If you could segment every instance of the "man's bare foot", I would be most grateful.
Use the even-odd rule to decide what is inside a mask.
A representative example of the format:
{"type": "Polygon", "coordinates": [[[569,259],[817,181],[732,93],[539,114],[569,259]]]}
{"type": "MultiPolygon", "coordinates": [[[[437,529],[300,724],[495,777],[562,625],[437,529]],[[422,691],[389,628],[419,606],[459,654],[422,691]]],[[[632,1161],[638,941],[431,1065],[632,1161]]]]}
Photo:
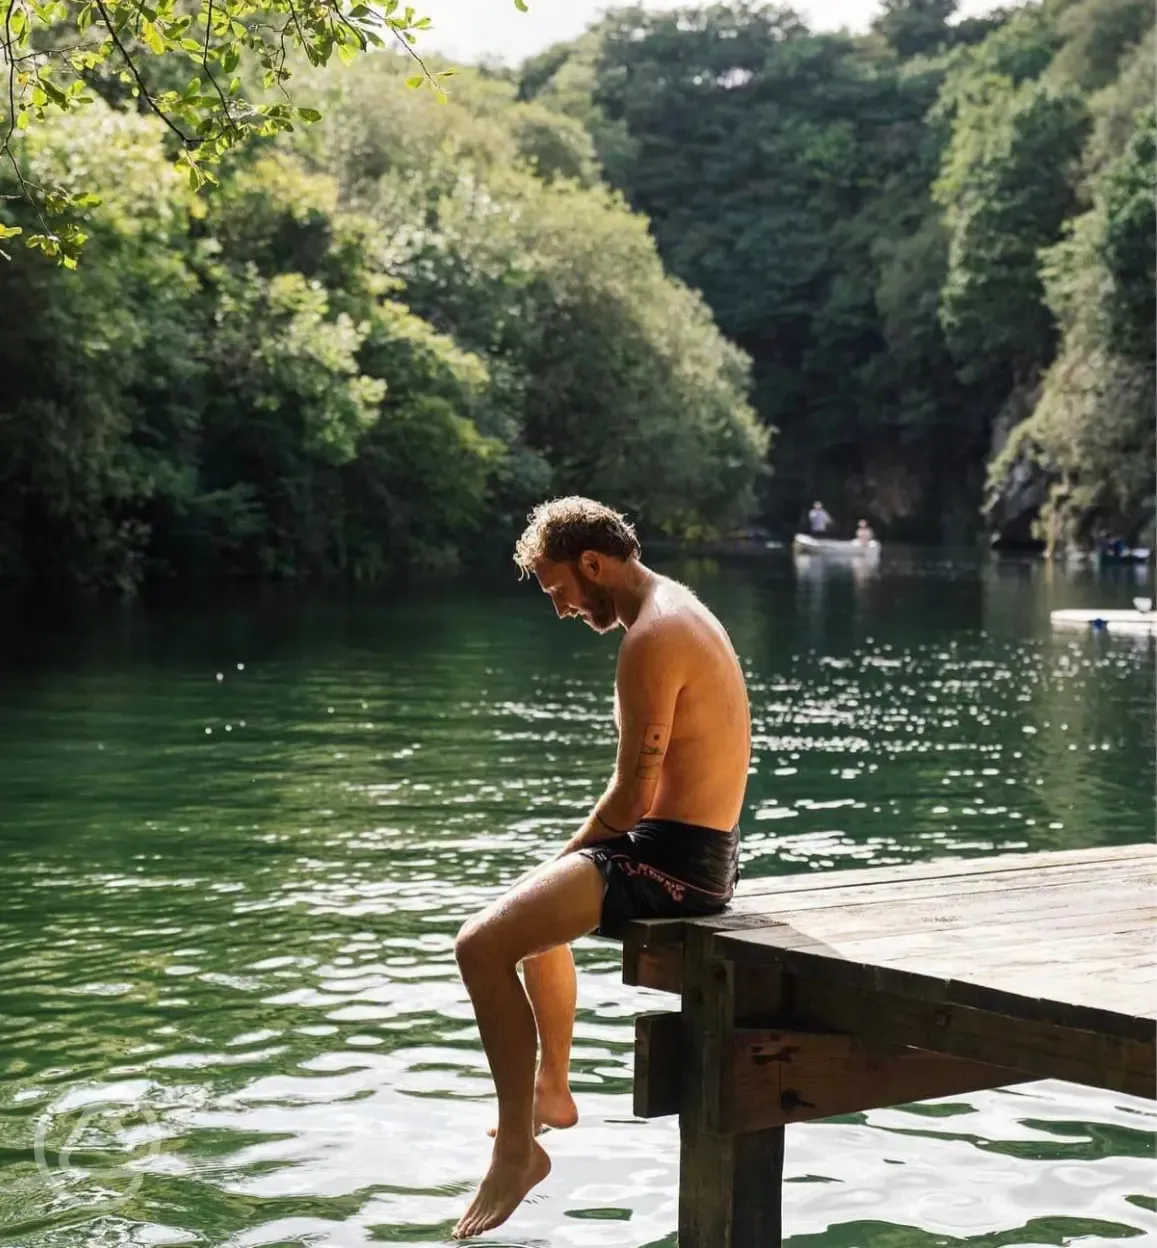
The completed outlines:
{"type": "Polygon", "coordinates": [[[517,1158],[500,1158],[495,1151],[489,1169],[468,1209],[454,1228],[453,1238],[466,1239],[493,1229],[506,1221],[532,1188],[546,1178],[552,1168],[549,1156],[537,1142],[532,1142],[531,1151],[517,1158]]]}
{"type": "MultiPolygon", "coordinates": [[[[546,1128],[565,1129],[574,1126],[578,1120],[578,1110],[568,1087],[558,1087],[536,1082],[534,1102],[534,1130],[537,1136],[546,1128]]],[[[486,1133],[493,1139],[496,1135],[496,1127],[490,1127],[486,1133]]]]}

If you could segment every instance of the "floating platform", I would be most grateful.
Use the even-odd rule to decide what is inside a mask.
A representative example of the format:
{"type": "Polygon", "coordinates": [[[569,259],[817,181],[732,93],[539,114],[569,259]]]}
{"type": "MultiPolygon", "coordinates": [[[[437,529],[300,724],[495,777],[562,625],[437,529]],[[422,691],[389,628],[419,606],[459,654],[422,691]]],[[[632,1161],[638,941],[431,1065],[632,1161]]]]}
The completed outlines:
{"type": "Polygon", "coordinates": [[[1107,629],[1111,631],[1150,632],[1157,631],[1157,612],[1122,609],[1063,609],[1050,612],[1050,621],[1054,627],[1078,627],[1098,629],[1107,629]]]}
{"type": "Polygon", "coordinates": [[[782,1172],[785,1125],[1050,1077],[1154,1099],[1157,1025],[1157,845],[1146,844],[772,877],[745,882],[726,912],[705,919],[630,921],[622,929],[624,982],[681,995],[680,1010],[641,1015],[636,1024],[634,1109],[643,1118],[679,1114],[681,1142],[678,1241],[680,1248],[777,1248],[781,1244],[782,1172]]]}

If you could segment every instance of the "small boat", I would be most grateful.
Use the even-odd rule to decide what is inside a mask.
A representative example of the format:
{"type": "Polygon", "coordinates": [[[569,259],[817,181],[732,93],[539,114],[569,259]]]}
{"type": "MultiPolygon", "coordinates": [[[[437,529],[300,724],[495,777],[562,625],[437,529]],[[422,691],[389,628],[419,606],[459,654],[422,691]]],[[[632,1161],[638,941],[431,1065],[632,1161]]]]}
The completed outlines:
{"type": "Polygon", "coordinates": [[[1090,628],[1096,631],[1103,630],[1137,632],[1157,632],[1157,612],[1152,611],[1152,602],[1148,599],[1136,599],[1134,610],[1118,609],[1071,609],[1055,610],[1050,613],[1050,620],[1053,626],[1090,628]]]}
{"type": "Polygon", "coordinates": [[[828,555],[862,557],[878,556],[880,552],[880,542],[874,538],[867,542],[821,538],[798,533],[793,536],[792,548],[795,553],[810,555],[828,555]]]}

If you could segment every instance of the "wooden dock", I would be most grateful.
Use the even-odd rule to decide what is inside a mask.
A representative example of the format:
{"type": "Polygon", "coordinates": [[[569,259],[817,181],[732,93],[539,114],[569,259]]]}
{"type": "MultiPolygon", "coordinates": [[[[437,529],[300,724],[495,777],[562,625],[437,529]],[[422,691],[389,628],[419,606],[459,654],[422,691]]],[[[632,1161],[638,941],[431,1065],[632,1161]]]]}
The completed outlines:
{"type": "Polygon", "coordinates": [[[635,1112],[642,1117],[680,1115],[679,1248],[775,1248],[779,1245],[785,1124],[1052,1077],[1151,1098],[1155,1097],[1157,969],[1157,845],[1135,845],[768,878],[743,883],[729,911],[709,919],[631,922],[622,930],[624,981],[682,995],[679,1012],[645,1014],[636,1021],[635,1112]]]}

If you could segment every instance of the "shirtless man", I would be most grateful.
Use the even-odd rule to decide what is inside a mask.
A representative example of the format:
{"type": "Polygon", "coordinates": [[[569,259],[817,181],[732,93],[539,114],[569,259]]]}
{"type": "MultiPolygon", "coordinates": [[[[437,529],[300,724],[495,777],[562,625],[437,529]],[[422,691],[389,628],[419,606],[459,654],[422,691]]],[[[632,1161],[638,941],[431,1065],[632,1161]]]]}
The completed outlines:
{"type": "Polygon", "coordinates": [[[471,998],[498,1097],[498,1122],[489,1170],[453,1234],[462,1240],[503,1224],[531,1189],[549,1174],[550,1159],[535,1137],[541,1126],[568,1127],[578,1119],[569,1088],[569,1059],[577,992],[570,941],[629,919],[715,913],[730,901],[738,872],[738,826],[750,756],[750,716],[743,672],[723,626],[689,589],[643,566],[635,532],[620,514],[594,501],[573,496],[539,505],[516,546],[515,561],[523,573],[533,573],[560,618],[578,616],[599,634],[624,626],[615,676],[615,718],[619,736],[614,778],[558,857],[536,869],[460,930],[454,951],[471,998]]]}

